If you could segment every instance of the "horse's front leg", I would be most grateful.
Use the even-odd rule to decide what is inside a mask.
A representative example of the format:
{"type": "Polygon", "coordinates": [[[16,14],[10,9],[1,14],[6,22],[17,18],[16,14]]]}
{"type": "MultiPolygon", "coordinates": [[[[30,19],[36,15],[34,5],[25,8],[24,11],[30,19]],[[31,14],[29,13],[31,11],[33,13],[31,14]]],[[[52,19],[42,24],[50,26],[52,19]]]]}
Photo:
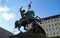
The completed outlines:
{"type": "Polygon", "coordinates": [[[21,26],[20,25],[18,28],[19,31],[22,31],[20,30],[21,26]]]}
{"type": "Polygon", "coordinates": [[[22,31],[20,29],[20,27],[18,27],[18,29],[21,33],[22,31]]]}
{"type": "Polygon", "coordinates": [[[24,30],[26,30],[26,26],[24,26],[24,30]]]}

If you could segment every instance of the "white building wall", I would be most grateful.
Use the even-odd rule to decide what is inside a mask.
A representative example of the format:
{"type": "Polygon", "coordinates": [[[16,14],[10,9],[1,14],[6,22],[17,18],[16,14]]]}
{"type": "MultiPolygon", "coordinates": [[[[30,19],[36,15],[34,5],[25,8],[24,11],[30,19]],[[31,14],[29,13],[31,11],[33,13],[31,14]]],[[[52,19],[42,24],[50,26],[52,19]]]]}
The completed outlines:
{"type": "Polygon", "coordinates": [[[42,25],[42,27],[45,31],[48,37],[59,36],[60,36],[60,30],[59,32],[60,28],[60,24],[59,26],[60,22],[60,18],[56,18],[54,19],[53,19],[42,21],[41,27],[42,25]]]}

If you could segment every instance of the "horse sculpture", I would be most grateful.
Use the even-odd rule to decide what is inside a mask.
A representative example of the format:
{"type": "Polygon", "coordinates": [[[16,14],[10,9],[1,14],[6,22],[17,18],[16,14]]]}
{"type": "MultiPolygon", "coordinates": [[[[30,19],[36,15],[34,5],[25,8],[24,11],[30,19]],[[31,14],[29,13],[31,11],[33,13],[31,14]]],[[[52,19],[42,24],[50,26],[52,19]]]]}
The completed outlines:
{"type": "Polygon", "coordinates": [[[35,27],[35,26],[33,26],[33,24],[36,24],[37,22],[40,22],[41,23],[40,17],[39,19],[37,19],[38,17],[33,17],[29,19],[28,17],[21,19],[19,21],[18,20],[15,22],[15,28],[18,28],[19,31],[20,31],[20,28],[22,26],[24,27],[24,30],[28,30],[26,29],[26,25],[28,27],[28,24],[32,22],[32,27],[35,27]],[[28,18],[26,19],[26,18],[28,18]],[[27,20],[29,20],[27,21],[27,20]],[[36,21],[38,21],[36,22],[36,21]],[[28,21],[29,21],[29,22],[28,21]]]}
{"type": "Polygon", "coordinates": [[[22,18],[19,20],[15,22],[15,28],[19,28],[17,29],[20,30],[20,27],[23,26],[24,28],[25,31],[27,29],[25,29],[27,25],[28,27],[28,25],[34,18],[34,11],[27,11],[26,14],[24,9],[23,11],[21,6],[20,10],[21,16],[22,18]]]}
{"type": "Polygon", "coordinates": [[[20,11],[20,13],[22,18],[16,21],[15,24],[15,28],[18,28],[19,31],[21,31],[19,34],[11,36],[10,38],[46,38],[46,34],[42,27],[39,25],[42,23],[40,18],[37,16],[35,17],[34,11],[29,9],[31,8],[31,1],[30,4],[27,6],[29,7],[27,12],[26,13],[24,9],[23,11],[21,6],[20,11]],[[20,29],[22,25],[24,28],[25,31],[26,29],[26,32],[22,32],[20,29]],[[31,24],[31,25],[30,26],[30,24],[31,24]]]}

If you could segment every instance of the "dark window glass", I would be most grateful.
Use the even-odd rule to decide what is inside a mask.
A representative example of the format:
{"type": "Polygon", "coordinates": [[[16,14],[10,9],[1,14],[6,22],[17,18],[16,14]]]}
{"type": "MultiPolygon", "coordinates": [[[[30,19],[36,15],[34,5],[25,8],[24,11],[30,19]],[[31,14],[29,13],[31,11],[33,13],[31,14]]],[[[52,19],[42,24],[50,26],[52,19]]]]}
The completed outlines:
{"type": "Polygon", "coordinates": [[[47,23],[47,21],[44,22],[47,23]]]}
{"type": "Polygon", "coordinates": [[[58,36],[58,31],[57,34],[58,36]]]}
{"type": "Polygon", "coordinates": [[[55,27],[57,25],[55,22],[55,27]]]}
{"type": "Polygon", "coordinates": [[[51,31],[51,29],[48,30],[51,31]]]}
{"type": "Polygon", "coordinates": [[[56,20],[53,21],[56,22],[56,20]]]}
{"type": "Polygon", "coordinates": [[[53,23],[52,26],[54,26],[53,23]]]}
{"type": "Polygon", "coordinates": [[[56,20],[59,21],[59,19],[56,20]]]}
{"type": "Polygon", "coordinates": [[[50,28],[50,25],[49,26],[50,28]]]}
{"type": "Polygon", "coordinates": [[[45,30],[48,31],[48,29],[45,30]]]}
{"type": "Polygon", "coordinates": [[[49,34],[52,35],[52,33],[49,34]]]}
{"type": "Polygon", "coordinates": [[[54,31],[54,28],[51,29],[54,31]]]}
{"type": "Polygon", "coordinates": [[[53,35],[55,35],[55,32],[53,32],[53,35]]]}

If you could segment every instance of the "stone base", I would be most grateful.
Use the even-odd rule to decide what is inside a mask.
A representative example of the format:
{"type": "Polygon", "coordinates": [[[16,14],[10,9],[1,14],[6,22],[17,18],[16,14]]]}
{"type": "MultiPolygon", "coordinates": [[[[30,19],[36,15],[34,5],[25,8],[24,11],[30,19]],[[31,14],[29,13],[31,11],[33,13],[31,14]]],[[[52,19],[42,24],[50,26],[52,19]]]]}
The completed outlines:
{"type": "Polygon", "coordinates": [[[42,35],[33,34],[31,35],[16,35],[9,37],[12,38],[48,38],[46,36],[42,35]]]}

